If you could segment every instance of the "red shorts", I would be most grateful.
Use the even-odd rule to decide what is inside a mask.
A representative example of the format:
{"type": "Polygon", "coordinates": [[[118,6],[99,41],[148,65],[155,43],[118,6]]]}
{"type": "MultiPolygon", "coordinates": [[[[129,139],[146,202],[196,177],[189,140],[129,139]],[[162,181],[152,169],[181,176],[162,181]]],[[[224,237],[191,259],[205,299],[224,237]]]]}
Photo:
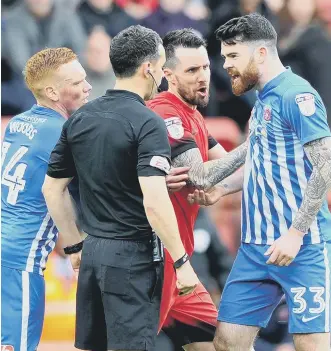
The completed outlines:
{"type": "Polygon", "coordinates": [[[165,260],[164,277],[160,314],[160,319],[159,332],[162,328],[164,330],[179,322],[184,325],[198,328],[202,328],[206,330],[210,330],[210,335],[206,341],[212,341],[217,321],[218,312],[209,294],[203,285],[200,283],[192,294],[183,296],[179,296],[179,292],[176,286],[176,275],[173,267],[172,262],[165,260]]]}

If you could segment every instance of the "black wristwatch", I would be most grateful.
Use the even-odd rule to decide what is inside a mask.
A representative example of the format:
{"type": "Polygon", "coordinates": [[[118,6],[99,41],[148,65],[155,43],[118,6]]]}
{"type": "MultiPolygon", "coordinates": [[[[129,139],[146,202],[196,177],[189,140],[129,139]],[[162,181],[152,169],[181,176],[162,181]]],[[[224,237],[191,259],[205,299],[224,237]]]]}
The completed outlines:
{"type": "Polygon", "coordinates": [[[179,269],[182,265],[188,261],[190,257],[189,256],[186,252],[182,257],[175,262],[174,261],[173,267],[174,265],[174,269],[179,269]]]}
{"type": "Polygon", "coordinates": [[[82,241],[78,243],[70,246],[65,247],[64,249],[64,253],[68,255],[80,252],[82,250],[83,246],[83,241],[82,241]]]}

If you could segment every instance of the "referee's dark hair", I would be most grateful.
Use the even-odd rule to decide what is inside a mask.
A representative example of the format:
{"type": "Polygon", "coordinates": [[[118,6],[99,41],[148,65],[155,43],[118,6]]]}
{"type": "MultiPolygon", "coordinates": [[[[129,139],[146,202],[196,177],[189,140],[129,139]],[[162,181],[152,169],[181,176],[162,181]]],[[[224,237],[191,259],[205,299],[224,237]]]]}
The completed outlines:
{"type": "Polygon", "coordinates": [[[112,39],[109,56],[115,76],[119,78],[127,78],[132,77],[143,62],[155,60],[159,59],[159,45],[162,44],[162,39],[156,32],[140,25],[135,25],[127,28],[119,33],[112,39]]]}
{"type": "Polygon", "coordinates": [[[187,48],[198,48],[202,46],[207,47],[206,41],[198,34],[198,32],[191,28],[186,28],[170,31],[163,39],[163,45],[165,49],[166,55],[166,62],[164,66],[168,68],[173,68],[177,63],[176,53],[176,49],[180,47],[187,48]]]}
{"type": "Polygon", "coordinates": [[[223,25],[218,28],[215,32],[217,39],[223,42],[228,45],[234,45],[238,43],[244,43],[265,42],[265,45],[276,49],[277,41],[277,34],[275,30],[270,21],[261,15],[256,13],[247,15],[231,19],[223,25]]]}

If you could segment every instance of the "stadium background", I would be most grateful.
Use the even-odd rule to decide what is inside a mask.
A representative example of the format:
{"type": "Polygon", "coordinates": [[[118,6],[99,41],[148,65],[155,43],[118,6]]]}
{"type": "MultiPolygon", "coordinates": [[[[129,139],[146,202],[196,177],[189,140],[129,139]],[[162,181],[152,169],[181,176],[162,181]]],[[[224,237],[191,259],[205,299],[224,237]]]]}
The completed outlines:
{"type": "MultiPolygon", "coordinates": [[[[68,46],[78,53],[80,60],[87,72],[87,78],[93,88],[90,98],[95,98],[114,86],[115,80],[109,61],[108,54],[111,38],[129,25],[139,23],[155,30],[162,36],[169,30],[186,27],[192,27],[207,39],[212,73],[209,105],[202,112],[205,117],[209,131],[228,151],[241,143],[245,135],[247,123],[255,98],[255,93],[251,92],[241,97],[232,95],[230,82],[222,66],[219,43],[215,41],[214,30],[233,17],[254,12],[260,12],[274,24],[279,36],[279,52],[283,63],[308,80],[320,93],[329,112],[328,120],[331,124],[331,0],[82,0],[2,0],[1,41],[1,94],[2,134],[11,116],[30,108],[34,102],[34,98],[24,85],[21,73],[28,58],[45,47],[68,46]]],[[[240,193],[223,199],[213,207],[201,210],[195,232],[196,248],[193,259],[193,264],[200,278],[212,295],[217,304],[240,241],[240,193]]],[[[73,351],[75,300],[76,282],[68,262],[58,251],[51,254],[45,274],[46,284],[46,312],[44,330],[39,351],[73,351]]],[[[287,307],[282,305],[276,310],[269,327],[261,332],[256,347],[256,351],[294,351],[287,331],[287,307]]],[[[156,351],[171,351],[172,347],[164,335],[160,335],[156,351]]],[[[328,197],[331,210],[331,192],[328,197]]]]}

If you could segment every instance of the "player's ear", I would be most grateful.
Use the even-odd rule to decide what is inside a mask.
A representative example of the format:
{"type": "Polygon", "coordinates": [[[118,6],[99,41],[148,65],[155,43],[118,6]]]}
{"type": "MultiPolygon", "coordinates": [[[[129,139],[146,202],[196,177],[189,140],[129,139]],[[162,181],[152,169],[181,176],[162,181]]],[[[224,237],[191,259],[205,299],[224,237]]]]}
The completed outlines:
{"type": "Polygon", "coordinates": [[[148,61],[147,61],[143,63],[141,69],[142,73],[145,78],[149,78],[149,76],[151,72],[151,63],[148,61]]]}
{"type": "Polygon", "coordinates": [[[47,98],[55,102],[59,101],[59,95],[58,91],[51,86],[47,86],[44,88],[44,92],[47,98]]]}
{"type": "Polygon", "coordinates": [[[164,77],[167,79],[168,83],[172,83],[175,77],[172,70],[170,68],[164,67],[163,69],[164,77]]]}
{"type": "Polygon", "coordinates": [[[255,59],[258,64],[262,64],[266,59],[268,52],[267,48],[262,46],[260,47],[258,47],[255,51],[255,59]]]}

